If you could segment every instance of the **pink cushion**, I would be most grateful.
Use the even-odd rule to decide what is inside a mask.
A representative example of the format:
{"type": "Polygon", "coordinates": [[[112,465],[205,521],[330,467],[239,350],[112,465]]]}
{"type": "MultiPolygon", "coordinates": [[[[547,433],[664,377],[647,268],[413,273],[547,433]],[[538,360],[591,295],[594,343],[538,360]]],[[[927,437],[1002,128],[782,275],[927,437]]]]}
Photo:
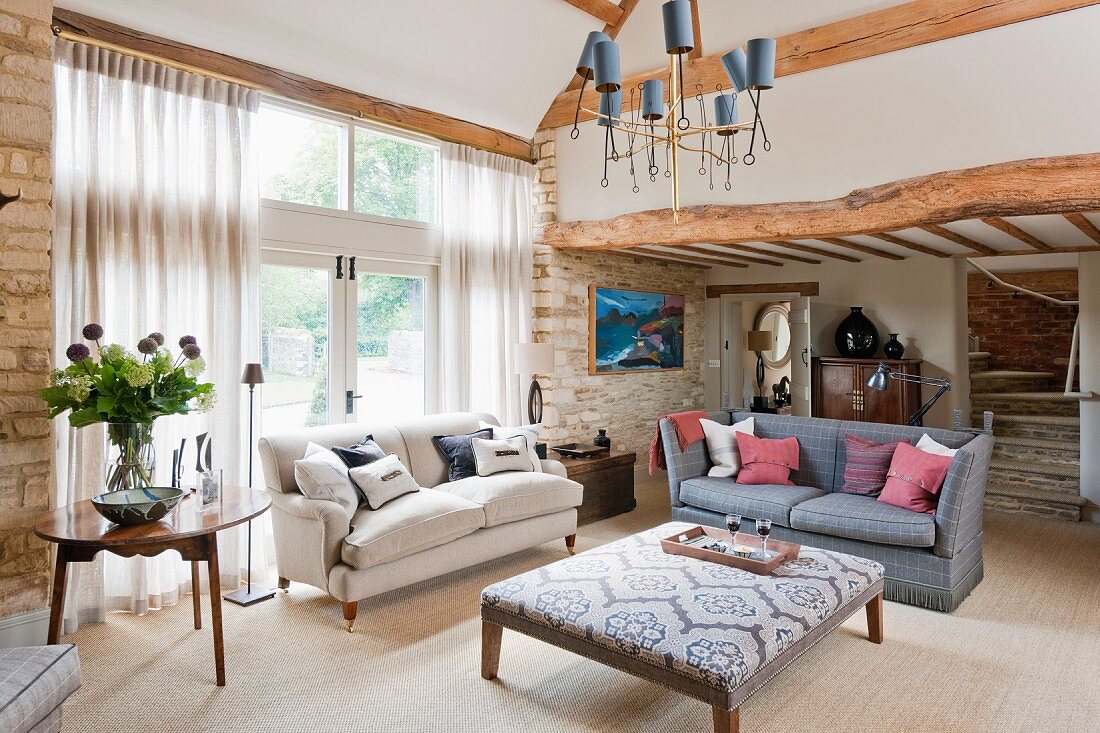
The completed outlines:
{"type": "Polygon", "coordinates": [[[741,484],[762,484],[795,485],[790,479],[790,472],[799,468],[799,447],[797,439],[793,437],[782,439],[765,439],[746,434],[738,434],[737,441],[741,456],[741,468],[735,482],[741,484]]]}
{"type": "Polygon", "coordinates": [[[938,502],[938,493],[942,487],[953,459],[949,456],[936,455],[926,452],[906,443],[900,443],[896,448],[885,485],[877,500],[879,501],[926,514],[935,514],[938,502]]]}
{"type": "Polygon", "coordinates": [[[882,491],[887,479],[887,474],[896,449],[900,441],[878,444],[873,441],[851,434],[845,434],[846,461],[844,473],[844,483],[839,492],[862,495],[875,496],[882,491]]]}

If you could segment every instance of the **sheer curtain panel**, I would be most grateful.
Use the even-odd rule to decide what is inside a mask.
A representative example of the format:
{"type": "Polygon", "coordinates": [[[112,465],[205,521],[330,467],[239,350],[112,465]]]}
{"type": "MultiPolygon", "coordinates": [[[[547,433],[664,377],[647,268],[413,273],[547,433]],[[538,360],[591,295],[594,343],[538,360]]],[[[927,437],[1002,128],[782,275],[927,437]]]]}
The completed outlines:
{"type": "MultiPolygon", "coordinates": [[[[52,252],[55,354],[58,359],[88,321],[104,325],[106,342],[133,347],[151,331],[162,331],[175,352],[181,335],[196,336],[208,366],[204,377],[215,384],[219,402],[211,413],[160,418],[156,423],[154,441],[157,452],[156,482],[164,486],[169,479],[172,448],[186,436],[190,446],[185,484],[194,480],[194,436],[209,431],[213,439],[213,467],[223,469],[226,483],[245,483],[247,394],[239,383],[243,363],[258,359],[259,199],[253,136],[260,96],[256,91],[91,46],[59,40],[55,44],[54,237],[52,252]]],[[[124,610],[140,613],[177,602],[190,588],[189,566],[173,551],[154,558],[120,558],[102,552],[95,562],[71,566],[64,632],[71,633],[81,621],[102,620],[107,611],[124,610]]],[[[61,417],[55,421],[55,505],[66,505],[103,491],[105,471],[104,426],[72,430],[61,417]]],[[[219,536],[223,583],[234,588],[245,561],[243,527],[219,536]]],[[[261,557],[253,567],[266,567],[261,557]]]]}

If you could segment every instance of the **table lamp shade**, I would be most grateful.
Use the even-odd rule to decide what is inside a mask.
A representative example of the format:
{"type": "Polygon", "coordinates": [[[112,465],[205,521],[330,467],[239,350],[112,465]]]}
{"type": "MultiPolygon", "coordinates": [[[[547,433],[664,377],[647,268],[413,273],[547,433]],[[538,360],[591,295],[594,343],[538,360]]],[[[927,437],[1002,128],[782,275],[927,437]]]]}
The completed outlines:
{"type": "Polygon", "coordinates": [[[242,374],[241,383],[248,385],[255,385],[264,383],[264,377],[262,365],[258,363],[246,363],[242,374]]]}
{"type": "Polygon", "coordinates": [[[773,333],[770,331],[749,331],[747,334],[747,346],[748,350],[756,352],[768,351],[772,349],[774,345],[773,340],[773,333]]]}
{"type": "Polygon", "coordinates": [[[516,373],[525,375],[544,374],[551,374],[554,370],[555,351],[553,345],[548,343],[518,343],[516,347],[516,373]]]}

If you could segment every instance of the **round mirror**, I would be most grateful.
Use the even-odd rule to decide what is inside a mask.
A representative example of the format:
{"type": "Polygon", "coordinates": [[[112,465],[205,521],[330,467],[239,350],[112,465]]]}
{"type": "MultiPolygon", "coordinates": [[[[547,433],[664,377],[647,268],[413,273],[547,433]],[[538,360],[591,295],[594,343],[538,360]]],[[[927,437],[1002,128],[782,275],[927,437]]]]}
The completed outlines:
{"type": "Polygon", "coordinates": [[[762,352],[764,363],[768,368],[777,369],[786,365],[791,360],[791,333],[789,319],[789,308],[785,305],[777,303],[768,305],[761,309],[756,318],[755,330],[772,332],[773,338],[773,346],[771,350],[762,352]]]}

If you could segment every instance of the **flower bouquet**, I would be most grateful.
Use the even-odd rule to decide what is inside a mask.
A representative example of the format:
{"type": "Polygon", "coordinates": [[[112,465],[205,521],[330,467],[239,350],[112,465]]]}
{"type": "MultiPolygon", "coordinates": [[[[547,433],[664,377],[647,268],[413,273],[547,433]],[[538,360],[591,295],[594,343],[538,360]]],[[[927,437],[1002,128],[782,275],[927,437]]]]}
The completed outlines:
{"type": "Polygon", "coordinates": [[[100,345],[105,329],[94,323],[85,326],[82,332],[85,339],[95,342],[96,354],[85,343],[74,343],[65,351],[71,365],[50,374],[50,386],[39,392],[51,410],[48,417],[53,418],[67,411],[70,425],[77,429],[100,422],[107,423],[107,436],[117,455],[108,473],[107,491],[150,487],[154,461],[152,442],[152,424],[160,416],[208,411],[213,408],[216,397],[213,384],[197,381],[206,366],[194,336],[179,338],[180,354],[175,357],[165,345],[164,335],[155,332],[138,341],[136,354],[118,344],[100,345]]]}

